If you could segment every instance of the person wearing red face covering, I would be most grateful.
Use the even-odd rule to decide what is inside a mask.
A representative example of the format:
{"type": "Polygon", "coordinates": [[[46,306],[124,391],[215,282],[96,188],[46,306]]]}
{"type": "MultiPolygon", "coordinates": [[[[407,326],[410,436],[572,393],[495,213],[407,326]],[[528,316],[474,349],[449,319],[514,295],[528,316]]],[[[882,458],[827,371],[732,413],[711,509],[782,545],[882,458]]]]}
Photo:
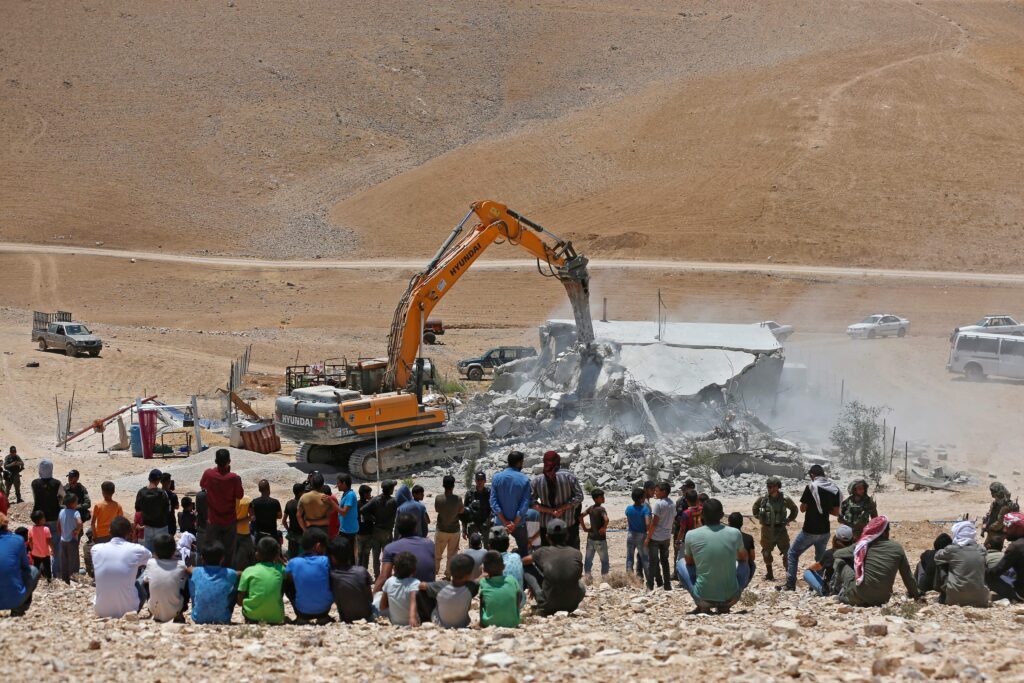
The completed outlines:
{"type": "Polygon", "coordinates": [[[561,469],[560,455],[554,451],[547,451],[543,458],[543,473],[534,477],[531,482],[532,493],[535,501],[533,508],[541,514],[540,524],[542,545],[549,545],[546,530],[551,519],[560,519],[566,524],[567,534],[565,545],[579,549],[580,545],[578,511],[583,499],[583,491],[576,476],[571,471],[561,469]]]}
{"type": "Polygon", "coordinates": [[[889,538],[890,527],[887,517],[879,516],[872,519],[864,528],[857,544],[834,552],[837,576],[836,580],[840,590],[838,597],[839,601],[856,606],[882,606],[891,599],[896,575],[900,575],[910,597],[921,597],[903,547],[889,538]]]}

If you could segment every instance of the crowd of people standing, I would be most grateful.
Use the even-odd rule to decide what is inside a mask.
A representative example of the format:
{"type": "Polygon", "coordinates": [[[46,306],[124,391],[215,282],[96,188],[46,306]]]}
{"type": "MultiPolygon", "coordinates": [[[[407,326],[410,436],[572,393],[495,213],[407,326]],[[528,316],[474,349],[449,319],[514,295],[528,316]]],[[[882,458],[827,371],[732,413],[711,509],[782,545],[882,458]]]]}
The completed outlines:
{"type": "MultiPolygon", "coordinates": [[[[20,500],[21,459],[13,447],[3,463],[20,477],[7,476],[0,497],[0,608],[24,615],[39,579],[71,581],[81,572],[94,577],[96,615],[115,618],[147,607],[157,621],[183,620],[190,609],[193,623],[229,623],[236,606],[246,622],[285,623],[285,597],[301,623],[344,621],[385,617],[396,625],[415,625],[428,621],[451,628],[469,626],[472,601],[478,600],[481,625],[517,626],[524,608],[546,615],[579,608],[597,561],[602,577],[611,572],[608,539],[610,520],[603,490],[585,491],[554,450],[544,454],[542,472],[531,477],[523,472],[524,455],[513,451],[488,485],[486,472],[476,472],[473,486],[461,496],[455,493],[456,479],[447,475],[428,510],[423,486],[382,481],[376,494],[368,483],[355,488],[349,474],[338,474],[333,490],[318,471],[293,486],[291,498],[281,504],[265,479],[257,482],[258,497],[247,497],[241,478],[231,470],[229,450],[219,449],[194,498],[178,498],[172,477],[154,468],[127,515],[110,481],[100,484],[102,499],[93,503],[74,469],[65,483],[53,477],[53,463],[44,459],[32,483],[32,525],[10,530],[8,493],[20,500]]],[[[813,547],[815,559],[802,575],[809,589],[855,606],[878,606],[890,601],[897,573],[912,598],[934,589],[945,604],[986,606],[992,597],[1024,600],[1024,517],[1003,485],[992,484],[993,503],[983,522],[984,545],[979,545],[974,522],[959,521],[924,554],[914,572],[901,545],[891,540],[889,518],[880,514],[865,480],[853,481],[845,496],[816,464],[797,503],[783,493],[781,481],[771,476],[750,511],[760,526],[760,550],[766,580],[775,581],[773,555],[777,550],[786,575],[778,590],[796,590],[799,558],[813,547]],[[788,530],[803,513],[803,523],[792,542],[788,530]]],[[[650,481],[634,489],[626,509],[626,568],[651,590],[685,589],[692,596],[695,612],[729,612],[756,573],[755,539],[743,531],[743,513],[727,514],[721,501],[702,493],[688,479],[673,501],[670,483],[650,481]]]]}

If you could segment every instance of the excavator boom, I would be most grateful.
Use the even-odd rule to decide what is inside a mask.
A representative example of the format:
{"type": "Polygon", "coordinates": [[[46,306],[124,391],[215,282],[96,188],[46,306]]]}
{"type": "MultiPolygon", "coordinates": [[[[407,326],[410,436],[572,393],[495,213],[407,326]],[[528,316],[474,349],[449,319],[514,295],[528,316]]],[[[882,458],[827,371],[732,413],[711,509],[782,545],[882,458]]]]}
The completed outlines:
{"type": "Polygon", "coordinates": [[[400,390],[412,387],[422,336],[422,328],[432,310],[490,245],[502,241],[523,248],[536,258],[541,273],[558,278],[565,288],[573,309],[579,342],[587,346],[594,340],[593,327],[589,306],[589,277],[586,258],[576,253],[570,242],[562,240],[541,226],[498,202],[486,200],[474,203],[466,217],[454,230],[425,269],[413,277],[395,312],[388,340],[388,362],[383,381],[382,390],[400,390]],[[479,221],[466,233],[465,225],[473,216],[479,221]]]}

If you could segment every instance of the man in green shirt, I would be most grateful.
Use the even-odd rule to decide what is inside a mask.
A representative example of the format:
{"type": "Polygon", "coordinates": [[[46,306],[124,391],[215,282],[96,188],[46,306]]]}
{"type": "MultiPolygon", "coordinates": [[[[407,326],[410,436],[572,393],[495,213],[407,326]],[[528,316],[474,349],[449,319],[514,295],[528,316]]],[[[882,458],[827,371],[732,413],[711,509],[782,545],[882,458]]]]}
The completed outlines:
{"type": "Polygon", "coordinates": [[[279,563],[280,553],[280,545],[273,537],[262,537],[257,545],[257,557],[258,563],[249,567],[243,571],[238,587],[237,602],[242,608],[243,617],[248,622],[272,624],[284,624],[283,588],[284,580],[284,566],[279,563]]]}
{"type": "Polygon", "coordinates": [[[695,613],[708,613],[715,608],[720,614],[727,613],[739,598],[742,584],[737,573],[745,573],[749,576],[748,556],[739,530],[722,524],[724,510],[721,501],[710,498],[703,506],[703,526],[689,531],[684,539],[684,557],[677,569],[680,577],[690,590],[696,605],[695,613]],[[695,567],[696,580],[691,582],[690,567],[695,567]]]}
{"type": "Polygon", "coordinates": [[[877,516],[868,523],[856,545],[837,550],[834,554],[836,573],[836,583],[839,587],[838,601],[857,606],[880,606],[886,604],[892,597],[896,573],[900,575],[910,597],[915,598],[920,597],[920,591],[915,580],[906,555],[901,545],[889,539],[889,522],[885,516],[877,516]]]}

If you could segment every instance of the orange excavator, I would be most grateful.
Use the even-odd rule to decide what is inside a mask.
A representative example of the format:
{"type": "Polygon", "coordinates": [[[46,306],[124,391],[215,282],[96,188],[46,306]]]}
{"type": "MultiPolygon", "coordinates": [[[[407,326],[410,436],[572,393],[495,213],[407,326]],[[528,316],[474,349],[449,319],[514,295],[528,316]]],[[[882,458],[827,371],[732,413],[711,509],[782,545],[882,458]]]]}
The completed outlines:
{"type": "Polygon", "coordinates": [[[454,229],[425,268],[413,276],[396,309],[389,335],[387,358],[361,362],[350,368],[343,386],[315,386],[299,388],[276,400],[275,424],[279,434],[302,443],[297,453],[299,462],[334,465],[348,470],[354,477],[370,479],[383,474],[395,474],[459,458],[466,458],[481,454],[487,446],[483,436],[476,432],[443,431],[448,418],[447,408],[423,405],[422,388],[433,379],[433,365],[422,356],[424,330],[429,314],[491,244],[504,243],[520,247],[535,257],[540,274],[560,280],[567,292],[575,318],[578,343],[586,347],[594,340],[593,327],[589,306],[589,277],[586,258],[576,253],[573,246],[522,215],[495,201],[478,201],[454,229]],[[467,230],[466,225],[475,217],[476,224],[467,230]]]}

